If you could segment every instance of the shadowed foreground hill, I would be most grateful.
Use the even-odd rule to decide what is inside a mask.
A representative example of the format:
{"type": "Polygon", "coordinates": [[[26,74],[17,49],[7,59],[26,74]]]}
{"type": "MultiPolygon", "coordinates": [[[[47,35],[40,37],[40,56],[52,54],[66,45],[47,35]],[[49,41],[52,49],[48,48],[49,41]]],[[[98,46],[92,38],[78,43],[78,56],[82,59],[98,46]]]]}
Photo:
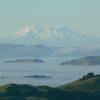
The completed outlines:
{"type": "Polygon", "coordinates": [[[47,86],[38,86],[24,85],[8,84],[0,87],[0,100],[99,100],[100,98],[100,75],[95,75],[92,73],[90,73],[85,76],[84,76],[80,79],[76,81],[69,84],[64,85],[56,88],[52,88],[47,86]]]}
{"type": "Polygon", "coordinates": [[[73,99],[78,100],[98,100],[100,97],[100,75],[95,75],[92,73],[90,73],[84,76],[80,79],[71,83],[63,85],[64,86],[57,87],[60,89],[64,91],[69,94],[69,95],[71,98],[71,100],[75,100],[73,99]]]}
{"type": "Polygon", "coordinates": [[[62,91],[58,89],[49,87],[47,86],[38,86],[38,87],[27,85],[22,85],[10,84],[6,84],[8,85],[1,86],[0,89],[0,100],[57,100],[61,99],[59,100],[65,100],[63,99],[67,97],[64,96],[66,96],[65,92],[62,91]]]}

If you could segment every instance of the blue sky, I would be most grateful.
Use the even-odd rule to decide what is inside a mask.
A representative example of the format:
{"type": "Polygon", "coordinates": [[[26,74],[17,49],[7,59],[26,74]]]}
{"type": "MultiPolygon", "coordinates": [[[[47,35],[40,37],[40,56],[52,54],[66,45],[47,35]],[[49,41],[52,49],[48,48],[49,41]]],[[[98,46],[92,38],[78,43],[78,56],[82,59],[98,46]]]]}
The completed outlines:
{"type": "Polygon", "coordinates": [[[100,0],[0,0],[0,37],[3,37],[12,34],[13,36],[13,33],[19,30],[23,27],[26,26],[37,25],[48,25],[50,26],[63,25],[67,26],[83,34],[87,34],[93,36],[100,37],[100,27],[99,29],[100,23],[100,0]]]}

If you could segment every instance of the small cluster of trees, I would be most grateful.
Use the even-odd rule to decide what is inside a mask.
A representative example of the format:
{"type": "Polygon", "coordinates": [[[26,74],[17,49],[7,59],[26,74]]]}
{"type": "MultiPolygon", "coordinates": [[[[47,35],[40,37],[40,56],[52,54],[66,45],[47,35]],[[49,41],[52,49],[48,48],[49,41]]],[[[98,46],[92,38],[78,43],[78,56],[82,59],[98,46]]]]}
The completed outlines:
{"type": "Polygon", "coordinates": [[[84,80],[89,79],[95,76],[93,72],[88,73],[87,75],[83,76],[81,80],[84,80]]]}

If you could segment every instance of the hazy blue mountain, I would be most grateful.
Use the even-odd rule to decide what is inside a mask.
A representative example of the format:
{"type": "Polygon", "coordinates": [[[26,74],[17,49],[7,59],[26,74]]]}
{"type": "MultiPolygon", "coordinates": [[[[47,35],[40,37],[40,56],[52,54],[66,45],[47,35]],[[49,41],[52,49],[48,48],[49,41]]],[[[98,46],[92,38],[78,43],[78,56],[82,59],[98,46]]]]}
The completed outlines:
{"type": "Polygon", "coordinates": [[[58,47],[53,47],[41,45],[29,45],[31,46],[27,45],[23,45],[11,44],[0,44],[0,57],[56,57],[71,56],[79,56],[81,55],[83,51],[81,49],[77,48],[72,48],[58,47]]]}
{"type": "Polygon", "coordinates": [[[74,47],[70,48],[64,47],[60,47],[54,46],[56,47],[52,46],[38,45],[31,45],[15,44],[0,44],[0,57],[75,57],[88,56],[86,55],[91,56],[93,56],[100,55],[100,54],[99,50],[91,50],[93,49],[87,50],[87,48],[82,48],[74,47]]]}
{"type": "Polygon", "coordinates": [[[100,56],[87,56],[89,57],[85,57],[73,60],[69,61],[64,61],[66,62],[61,63],[61,65],[100,65],[100,56]]]}

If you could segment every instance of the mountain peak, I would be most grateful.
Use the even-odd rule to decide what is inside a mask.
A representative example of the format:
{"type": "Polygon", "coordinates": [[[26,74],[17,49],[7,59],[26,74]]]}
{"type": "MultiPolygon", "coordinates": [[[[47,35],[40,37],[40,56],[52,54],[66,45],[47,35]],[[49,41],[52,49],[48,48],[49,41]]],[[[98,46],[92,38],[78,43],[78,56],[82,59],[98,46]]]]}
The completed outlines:
{"type": "Polygon", "coordinates": [[[98,47],[99,43],[98,45],[97,42],[100,42],[100,40],[96,38],[90,36],[84,35],[75,31],[74,30],[69,28],[65,26],[52,26],[54,27],[46,26],[39,26],[41,27],[35,26],[27,26],[29,27],[25,27],[14,33],[14,36],[10,37],[4,41],[8,42],[7,43],[25,44],[33,45],[40,44],[55,46],[59,46],[74,47],[88,47],[89,44],[89,47],[93,47],[93,45],[97,47],[98,47]]]}

